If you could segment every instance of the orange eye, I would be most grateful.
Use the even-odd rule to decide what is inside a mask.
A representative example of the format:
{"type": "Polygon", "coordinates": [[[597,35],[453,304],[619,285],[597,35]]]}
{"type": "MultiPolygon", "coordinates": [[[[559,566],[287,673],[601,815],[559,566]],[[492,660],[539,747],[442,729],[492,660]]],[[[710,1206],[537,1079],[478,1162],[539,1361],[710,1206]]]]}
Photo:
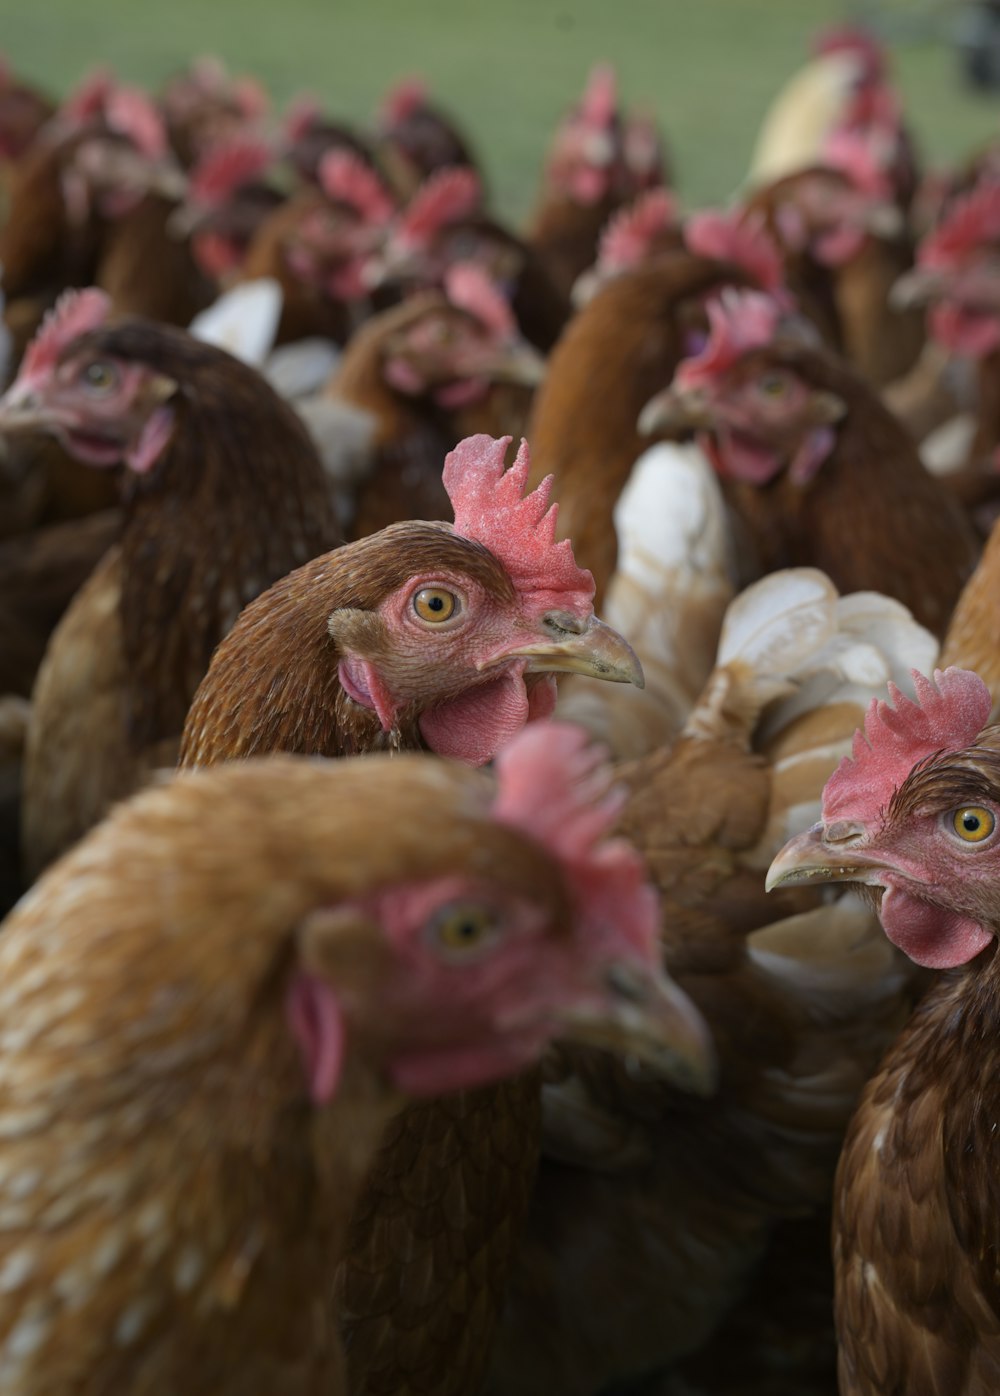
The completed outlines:
{"type": "Polygon", "coordinates": [[[980,843],[989,837],[995,829],[996,821],[991,811],[983,807],[963,807],[955,811],[951,819],[952,827],[959,838],[968,843],[980,843]]]}
{"type": "Polygon", "coordinates": [[[494,934],[498,924],[495,914],[488,907],[472,904],[455,904],[442,909],[432,923],[432,934],[440,948],[451,954],[465,954],[481,948],[494,934]]]}
{"type": "Polygon", "coordinates": [[[434,624],[446,621],[455,613],[459,602],[453,593],[442,588],[429,587],[420,589],[413,597],[413,607],[416,613],[423,621],[434,624]]]}

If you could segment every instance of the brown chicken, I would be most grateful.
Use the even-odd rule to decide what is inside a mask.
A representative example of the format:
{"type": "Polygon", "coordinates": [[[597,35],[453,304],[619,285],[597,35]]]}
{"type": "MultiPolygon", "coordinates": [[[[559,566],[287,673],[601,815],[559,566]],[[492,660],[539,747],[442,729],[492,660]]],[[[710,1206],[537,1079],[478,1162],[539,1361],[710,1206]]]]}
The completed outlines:
{"type": "Polygon", "coordinates": [[[378,154],[398,194],[404,199],[411,197],[425,180],[442,170],[460,168],[480,172],[470,144],[453,119],[432,100],[427,88],[418,78],[407,78],[398,82],[385,96],[376,123],[378,154]]]}
{"type": "Polygon", "coordinates": [[[763,870],[792,827],[801,829],[814,817],[823,783],[850,738],[877,675],[905,675],[908,663],[933,661],[936,646],[897,603],[874,595],[840,598],[822,573],[803,570],[774,574],[748,590],[728,609],[717,666],[675,745],[615,771],[629,791],[619,827],[642,853],[661,894],[661,941],[665,963],[698,1005],[715,1040],[720,1072],[718,1093],[696,1101],[650,1076],[627,1072],[609,1055],[558,1049],[546,1069],[542,1168],[495,1353],[491,1396],[594,1396],[667,1371],[689,1356],[686,1391],[834,1394],[831,1273],[816,1257],[816,1225],[804,1220],[828,1207],[837,1155],[854,1103],[908,1004],[908,968],[885,942],[871,913],[854,898],[821,908],[813,896],[768,906],[763,870]],[[712,1335],[733,1307],[743,1330],[736,1351],[712,1335]],[[764,1272],[771,1246],[783,1248],[785,1275],[764,1272]]]}
{"type": "Polygon", "coordinates": [[[659,1066],[710,1078],[710,1048],[700,1017],[656,965],[654,900],[634,852],[605,836],[615,805],[596,806],[603,782],[574,729],[556,728],[504,753],[497,780],[415,756],[334,765],[281,757],[178,778],[123,805],[47,876],[3,926],[2,1165],[25,1185],[5,1190],[0,1263],[0,1387],[29,1396],[121,1391],[194,1396],[343,1396],[347,1389],[338,1337],[335,1279],[351,1209],[385,1125],[402,1100],[480,1086],[529,1067],[552,1035],[616,1041],[659,1066]],[[541,813],[556,803],[559,823],[541,813]]]}
{"type": "MultiPolygon", "coordinates": [[[[642,681],[629,646],[592,616],[592,578],[576,567],[569,543],[554,543],[554,514],[546,511],[547,488],[521,498],[529,463],[525,447],[508,473],[502,468],[507,441],[478,437],[462,443],[445,463],[444,479],[455,505],[456,525],[409,522],[348,545],[292,574],[248,608],[218,651],[191,707],[182,744],[181,763],[200,766],[279,749],[330,756],[418,746],[481,765],[528,720],[547,715],[555,702],[553,671],[572,670],[608,679],[642,681]]],[[[391,1128],[355,1220],[343,1284],[353,1391],[468,1395],[481,1381],[515,1235],[527,1206],[538,1151],[538,1086],[525,1081],[403,1113],[391,1128]],[[450,1374],[432,1380],[442,1350],[449,1353],[450,1374]]]]}
{"type": "Polygon", "coordinates": [[[917,704],[890,690],[894,705],[874,701],[862,734],[824,791],[821,822],[786,846],[770,868],[769,886],[855,882],[871,890],[886,935],[920,966],[966,971],[940,975],[869,1084],[848,1134],[838,1173],[834,1239],[841,1396],[884,1396],[887,1392],[990,1396],[1000,1385],[1000,1290],[996,1265],[996,1125],[998,1108],[994,1047],[998,1011],[996,938],[1000,930],[1000,899],[997,894],[997,831],[1000,824],[1000,729],[987,727],[992,697],[976,674],[951,668],[919,682],[917,704]]]}
{"type": "Polygon", "coordinates": [[[203,54],[192,61],[186,69],[173,75],[164,85],[158,101],[168,126],[171,143],[185,167],[190,168],[210,149],[246,133],[261,123],[268,113],[269,99],[261,84],[248,75],[233,76],[219,59],[203,54]]]}
{"type": "Polygon", "coordinates": [[[959,505],[941,483],[925,471],[911,439],[873,390],[835,355],[804,338],[801,326],[787,320],[780,302],[761,294],[728,292],[708,308],[713,332],[702,351],[679,367],[673,385],[644,408],[642,423],[648,431],[692,429],[722,478],[728,500],[744,531],[748,577],[793,564],[819,566],[843,590],[876,590],[901,600],[921,623],[941,635],[979,554],[977,540],[959,505]]]}
{"type": "Polygon", "coordinates": [[[0,407],[0,431],[51,431],[77,457],[98,469],[123,465],[123,534],[71,605],[52,638],[35,687],[25,773],[24,846],[26,872],[31,877],[85,832],[115,799],[132,790],[152,764],[170,764],[191,698],[217,644],[244,605],[287,571],[330,547],[338,537],[322,466],[300,421],[251,368],[177,330],[136,320],[108,326],[108,300],[98,291],[68,294],[40,333],[0,407]]]}
{"type": "Polygon", "coordinates": [[[574,317],[550,358],[544,382],[538,391],[528,430],[534,453],[534,484],[550,473],[555,477],[554,495],[560,504],[560,525],[564,535],[572,538],[578,559],[594,574],[599,604],[616,565],[616,537],[610,522],[616,502],[639,455],[648,443],[637,427],[642,408],[691,349],[704,341],[706,326],[703,298],[729,284],[744,285],[750,275],[732,263],[675,253],[613,279],[574,317]]]}
{"type": "Polygon", "coordinates": [[[468,434],[511,435],[524,430],[534,386],[543,377],[544,362],[521,336],[506,301],[477,265],[454,265],[446,275],[444,292],[427,292],[373,318],[354,335],[328,388],[329,397],[372,413],[375,423],[373,446],[375,461],[369,477],[356,495],[354,518],[345,521],[351,537],[364,537],[403,519],[445,519],[451,511],[440,473],[443,455],[468,434]]]}
{"type": "Polygon", "coordinates": [[[626,125],[619,110],[615,72],[606,64],[593,69],[580,102],[558,127],[547,161],[539,202],[530,221],[528,241],[541,258],[559,293],[568,297],[581,274],[593,264],[601,232],[614,211],[651,187],[662,185],[664,174],[663,153],[649,119],[640,118],[646,139],[639,140],[636,130],[630,147],[626,125]]]}

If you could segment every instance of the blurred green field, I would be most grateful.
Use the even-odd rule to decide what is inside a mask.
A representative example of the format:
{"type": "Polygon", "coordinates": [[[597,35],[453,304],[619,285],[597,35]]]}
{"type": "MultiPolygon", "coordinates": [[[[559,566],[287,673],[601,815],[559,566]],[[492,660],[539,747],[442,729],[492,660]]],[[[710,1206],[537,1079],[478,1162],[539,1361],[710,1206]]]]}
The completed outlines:
{"type": "Polygon", "coordinates": [[[591,62],[604,56],[617,64],[625,97],[654,105],[674,148],[680,186],[690,204],[723,199],[743,175],[761,115],[781,83],[802,60],[815,27],[859,13],[872,17],[893,42],[897,73],[924,149],[934,162],[955,158],[997,132],[1000,99],[971,95],[959,82],[954,49],[944,40],[959,7],[922,0],[871,0],[865,8],[824,0],[498,0],[252,0],[0,0],[0,43],[18,70],[59,91],[97,62],[110,64],[124,77],[152,85],[197,52],[217,52],[238,69],[253,71],[281,101],[303,88],[316,92],[337,112],[364,121],[391,79],[410,72],[422,74],[472,134],[489,170],[497,207],[516,218],[531,202],[545,143],[557,116],[579,90],[591,62]]]}

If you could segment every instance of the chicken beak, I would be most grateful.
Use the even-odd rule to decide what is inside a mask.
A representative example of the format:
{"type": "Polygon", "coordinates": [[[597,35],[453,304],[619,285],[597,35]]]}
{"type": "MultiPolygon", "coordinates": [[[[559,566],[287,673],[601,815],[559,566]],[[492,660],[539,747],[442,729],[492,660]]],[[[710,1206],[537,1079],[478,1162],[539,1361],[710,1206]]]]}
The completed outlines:
{"type": "Polygon", "coordinates": [[[546,369],[546,359],[527,342],[519,341],[498,350],[495,355],[487,357],[482,366],[478,367],[475,376],[487,377],[492,383],[506,383],[536,388],[544,380],[546,369]]]}
{"type": "Polygon", "coordinates": [[[925,306],[939,296],[944,289],[945,279],[941,272],[927,268],[917,267],[906,273],[897,280],[892,287],[889,296],[889,306],[896,310],[907,310],[925,306]]]}
{"type": "Polygon", "coordinates": [[[527,658],[526,673],[576,673],[611,682],[630,683],[641,689],[645,682],[640,661],[627,641],[616,631],[593,615],[583,622],[562,612],[547,613],[543,623],[547,638],[511,649],[494,656],[480,667],[492,666],[517,658],[527,658]]]}
{"type": "Polygon", "coordinates": [[[45,430],[52,425],[51,413],[43,398],[36,394],[19,389],[16,383],[0,398],[0,435],[8,436],[26,432],[45,430]]]}
{"type": "Polygon", "coordinates": [[[623,960],[612,962],[605,972],[603,1004],[599,1007],[570,1009],[561,1014],[557,1037],[568,1042],[618,1052],[635,1059],[689,1093],[707,1096],[714,1091],[717,1081],[716,1060],[712,1038],[704,1018],[686,993],[662,972],[623,960]]]}
{"type": "Polygon", "coordinates": [[[673,384],[649,400],[638,417],[637,428],[641,435],[673,434],[690,429],[709,429],[712,425],[712,418],[707,397],[701,389],[685,389],[673,384]]]}
{"type": "Polygon", "coordinates": [[[905,220],[901,209],[895,204],[887,201],[875,204],[868,209],[865,220],[866,229],[872,236],[889,241],[901,238],[905,229],[905,220]]]}
{"type": "Polygon", "coordinates": [[[887,865],[878,856],[859,847],[857,838],[864,833],[863,825],[842,821],[828,826],[820,822],[788,842],[771,863],[765,881],[765,890],[769,892],[779,887],[813,884],[845,883],[880,883],[876,874],[887,865]]]}

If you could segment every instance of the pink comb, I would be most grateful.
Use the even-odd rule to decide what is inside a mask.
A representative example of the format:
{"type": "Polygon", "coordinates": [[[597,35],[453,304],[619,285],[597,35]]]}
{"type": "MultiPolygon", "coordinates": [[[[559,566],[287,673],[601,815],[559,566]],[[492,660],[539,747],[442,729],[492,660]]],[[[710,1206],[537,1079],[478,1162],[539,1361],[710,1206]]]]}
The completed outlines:
{"type": "Polygon", "coordinates": [[[453,167],[436,172],[425,180],[417,190],[401,218],[396,236],[400,242],[410,245],[427,246],[444,227],[470,216],[479,208],[482,196],[481,182],[473,170],[463,167],[453,167]]]}
{"type": "Polygon", "coordinates": [[[270,98],[265,88],[257,79],[246,74],[235,80],[232,86],[232,95],[239,112],[250,121],[258,120],[266,114],[270,106],[270,98]]]}
{"type": "Polygon", "coordinates": [[[816,37],[811,51],[819,56],[837,53],[849,53],[860,59],[864,65],[866,79],[872,79],[881,76],[885,70],[886,50],[870,31],[859,25],[845,24],[825,29],[816,37]]]}
{"type": "Polygon", "coordinates": [[[284,138],[291,143],[297,143],[305,137],[322,117],[322,106],[318,99],[311,95],[303,94],[292,100],[286,112],[283,123],[284,138]]]}
{"type": "Polygon", "coordinates": [[[944,671],[935,670],[934,682],[913,669],[916,701],[906,698],[894,684],[887,685],[891,703],[873,698],[866,715],[864,730],[855,732],[852,757],[845,757],[823,790],[823,817],[825,822],[842,819],[871,819],[878,816],[918,762],[939,752],[958,752],[973,742],[989,719],[992,706],[991,693],[981,678],[972,671],[951,667],[944,671]]]}
{"type": "Polygon", "coordinates": [[[566,869],[568,885],[588,915],[600,921],[603,907],[612,913],[609,924],[619,928],[645,957],[658,954],[658,903],[640,855],[625,840],[608,838],[625,801],[625,791],[611,787],[612,773],[602,749],[593,745],[584,729],[566,723],[538,722],[526,725],[497,755],[495,765],[499,787],[492,810],[497,821],[524,831],[550,850],[566,869]]]}
{"type": "Polygon", "coordinates": [[[250,136],[242,136],[211,149],[200,159],[191,175],[190,196],[192,202],[202,206],[217,207],[225,203],[241,187],[261,176],[269,166],[273,158],[271,147],[263,140],[250,136]]]}
{"type": "Polygon", "coordinates": [[[736,210],[729,213],[715,210],[706,210],[688,217],[684,227],[684,241],[689,250],[696,255],[733,262],[753,276],[763,290],[774,292],[782,288],[783,276],[782,259],[777,245],[766,229],[764,215],[736,210]]]}
{"type": "Polygon", "coordinates": [[[149,98],[138,88],[124,85],[115,87],[108,93],[104,109],[105,118],[110,129],[129,140],[136,149],[151,159],[159,159],[166,154],[168,146],[166,130],[159,112],[149,98]]]}
{"type": "Polygon", "coordinates": [[[444,286],[449,301],[481,322],[500,341],[510,341],[519,337],[519,330],[509,304],[481,266],[473,262],[454,263],[445,273],[444,286]]]}
{"type": "Polygon", "coordinates": [[[888,174],[878,161],[870,141],[858,132],[841,129],[833,132],[826,138],[821,149],[821,160],[824,165],[841,173],[861,192],[874,198],[887,199],[891,197],[892,191],[888,174]]]}
{"type": "Polygon", "coordinates": [[[427,88],[423,81],[413,76],[402,80],[390,89],[383,101],[380,111],[380,117],[383,123],[390,126],[401,124],[410,118],[414,113],[427,104],[428,93],[427,88]]]}
{"type": "Polygon", "coordinates": [[[972,253],[987,244],[1000,241],[1000,184],[991,182],[982,184],[955,201],[941,225],[926,237],[919,248],[918,263],[922,268],[953,269],[972,253]]]}
{"type": "Polygon", "coordinates": [[[604,129],[614,121],[617,110],[617,86],[615,70],[610,64],[603,63],[593,67],[576,115],[587,125],[604,129]]]}
{"type": "Polygon", "coordinates": [[[394,215],[395,205],[388,191],[376,173],[355,153],[339,149],[330,151],[321,160],[318,172],[320,184],[330,199],[349,205],[365,223],[384,224],[394,215]]]}
{"type": "Polygon", "coordinates": [[[109,69],[99,68],[85,77],[64,102],[59,111],[59,116],[73,125],[82,124],[102,114],[107,100],[114,88],[114,77],[109,69]]]}
{"type": "Polygon", "coordinates": [[[676,198],[665,188],[657,188],[643,194],[630,205],[622,209],[609,220],[599,242],[597,265],[602,269],[617,271],[636,266],[650,255],[655,239],[677,223],[678,209],[676,198]]]}
{"type": "Polygon", "coordinates": [[[728,287],[707,303],[710,331],[708,340],[697,355],[682,361],[675,375],[675,382],[683,388],[699,386],[729,369],[749,351],[770,344],[774,338],[783,315],[783,306],[768,294],[748,291],[740,292],[728,287]]]}
{"type": "Polygon", "coordinates": [[[548,506],[553,477],[549,476],[533,491],[522,498],[531,465],[527,443],[523,439],[513,466],[505,472],[505,455],[512,438],[477,435],[463,439],[445,459],[442,478],[455,512],[455,532],[484,545],[505,567],[520,590],[559,594],[562,605],[588,605],[596,591],[591,573],[577,566],[570,541],[555,542],[557,505],[548,506]]]}
{"type": "Polygon", "coordinates": [[[14,386],[19,396],[32,389],[47,377],[65,350],[72,341],[106,323],[111,310],[111,298],[98,288],[65,291],[46,315],[39,330],[26,351],[14,386]]]}

